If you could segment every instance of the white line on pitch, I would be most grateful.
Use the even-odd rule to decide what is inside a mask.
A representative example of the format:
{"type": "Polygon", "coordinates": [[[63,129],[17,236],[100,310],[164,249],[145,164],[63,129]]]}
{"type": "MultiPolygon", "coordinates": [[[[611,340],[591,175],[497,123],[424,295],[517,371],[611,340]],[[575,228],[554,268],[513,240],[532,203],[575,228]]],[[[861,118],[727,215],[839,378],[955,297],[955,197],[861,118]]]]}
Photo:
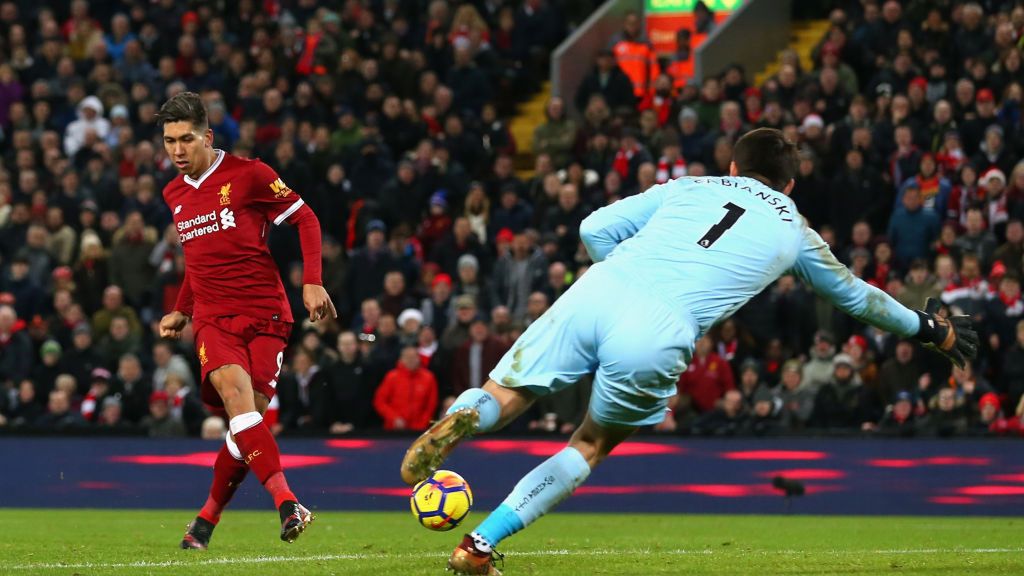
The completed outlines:
{"type": "MultiPolygon", "coordinates": [[[[677,549],[658,550],[646,549],[617,550],[613,549],[573,550],[562,549],[510,552],[507,557],[568,556],[651,555],[668,555],[672,556],[721,554],[726,555],[746,554],[767,556],[816,554],[835,555],[869,554],[876,555],[926,555],[943,553],[964,554],[999,554],[1024,552],[1024,548],[925,548],[917,549],[836,550],[732,550],[717,552],[710,549],[693,550],[677,549]]],[[[228,558],[212,558],[195,561],[184,560],[142,561],[119,563],[30,563],[5,566],[9,570],[72,569],[98,569],[191,567],[196,566],[282,563],[296,560],[313,561],[403,559],[413,560],[444,558],[443,554],[433,553],[395,554],[353,554],[329,554],[294,556],[264,556],[228,558]]]]}

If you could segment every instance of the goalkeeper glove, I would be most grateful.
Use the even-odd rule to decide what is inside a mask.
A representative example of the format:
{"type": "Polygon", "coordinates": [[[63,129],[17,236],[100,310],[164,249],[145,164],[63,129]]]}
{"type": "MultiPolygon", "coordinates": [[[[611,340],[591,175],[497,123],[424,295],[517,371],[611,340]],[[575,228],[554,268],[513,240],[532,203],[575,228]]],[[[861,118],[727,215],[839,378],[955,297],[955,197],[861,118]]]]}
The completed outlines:
{"type": "Polygon", "coordinates": [[[920,328],[915,338],[923,343],[925,347],[936,351],[946,356],[958,367],[963,368],[966,360],[971,360],[976,357],[979,345],[979,339],[977,333],[971,325],[969,317],[965,315],[956,315],[945,318],[937,314],[940,308],[940,302],[933,298],[928,298],[924,311],[916,311],[920,320],[920,328]]]}

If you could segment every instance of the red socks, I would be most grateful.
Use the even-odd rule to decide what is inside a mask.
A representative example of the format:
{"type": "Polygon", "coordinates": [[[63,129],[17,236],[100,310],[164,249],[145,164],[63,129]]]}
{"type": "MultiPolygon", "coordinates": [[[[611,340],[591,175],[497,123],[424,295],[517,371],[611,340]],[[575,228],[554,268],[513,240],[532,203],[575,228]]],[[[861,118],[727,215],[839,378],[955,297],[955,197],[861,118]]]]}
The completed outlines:
{"type": "Polygon", "coordinates": [[[284,477],[280,461],[279,451],[276,441],[268,428],[260,419],[257,423],[243,430],[233,432],[235,440],[246,463],[274,499],[275,507],[280,507],[281,503],[289,500],[298,501],[290,489],[284,477]]]}
{"type": "Polygon", "coordinates": [[[248,467],[242,462],[234,458],[230,453],[226,445],[222,445],[214,465],[214,478],[210,488],[210,493],[208,499],[199,513],[200,517],[215,525],[219,522],[221,514],[248,473],[248,467]]]}

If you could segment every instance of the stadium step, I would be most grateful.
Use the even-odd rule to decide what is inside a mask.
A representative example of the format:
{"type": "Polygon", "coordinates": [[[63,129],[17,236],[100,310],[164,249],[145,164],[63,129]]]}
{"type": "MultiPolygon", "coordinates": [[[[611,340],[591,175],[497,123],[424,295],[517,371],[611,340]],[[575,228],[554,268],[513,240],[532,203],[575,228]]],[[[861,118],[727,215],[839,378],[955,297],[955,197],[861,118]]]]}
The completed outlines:
{"type": "MultiPolygon", "coordinates": [[[[806,72],[814,69],[814,64],[811,54],[818,43],[828,32],[830,25],[829,20],[810,20],[808,21],[797,21],[792,24],[790,35],[791,40],[786,49],[794,49],[799,56],[801,67],[806,72]]],[[[783,51],[779,51],[775,60],[766,66],[766,68],[755,76],[754,84],[761,87],[764,82],[778,72],[781,66],[781,58],[783,51]]]]}
{"type": "Polygon", "coordinates": [[[509,128],[516,142],[517,152],[514,158],[514,166],[516,174],[520,179],[526,180],[533,176],[534,158],[532,152],[532,140],[534,129],[545,121],[545,109],[551,94],[551,83],[547,81],[542,84],[540,91],[528,100],[519,105],[515,116],[510,123],[509,128]]]}

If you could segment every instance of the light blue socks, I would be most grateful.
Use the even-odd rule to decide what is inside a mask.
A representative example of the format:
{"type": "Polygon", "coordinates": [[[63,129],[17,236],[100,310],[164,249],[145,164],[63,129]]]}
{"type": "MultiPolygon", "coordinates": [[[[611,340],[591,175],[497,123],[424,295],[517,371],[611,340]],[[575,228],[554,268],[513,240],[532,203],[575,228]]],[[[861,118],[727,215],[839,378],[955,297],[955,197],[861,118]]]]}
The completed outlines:
{"type": "Polygon", "coordinates": [[[501,408],[494,396],[480,388],[470,388],[460,394],[447,412],[448,415],[461,408],[473,408],[478,411],[479,419],[476,433],[487,432],[498,422],[500,416],[501,408]]]}
{"type": "Polygon", "coordinates": [[[509,495],[471,534],[481,551],[487,551],[504,539],[532,523],[569,496],[586,480],[591,471],[590,466],[579,451],[571,447],[567,447],[543,462],[522,478],[509,495]]]}

